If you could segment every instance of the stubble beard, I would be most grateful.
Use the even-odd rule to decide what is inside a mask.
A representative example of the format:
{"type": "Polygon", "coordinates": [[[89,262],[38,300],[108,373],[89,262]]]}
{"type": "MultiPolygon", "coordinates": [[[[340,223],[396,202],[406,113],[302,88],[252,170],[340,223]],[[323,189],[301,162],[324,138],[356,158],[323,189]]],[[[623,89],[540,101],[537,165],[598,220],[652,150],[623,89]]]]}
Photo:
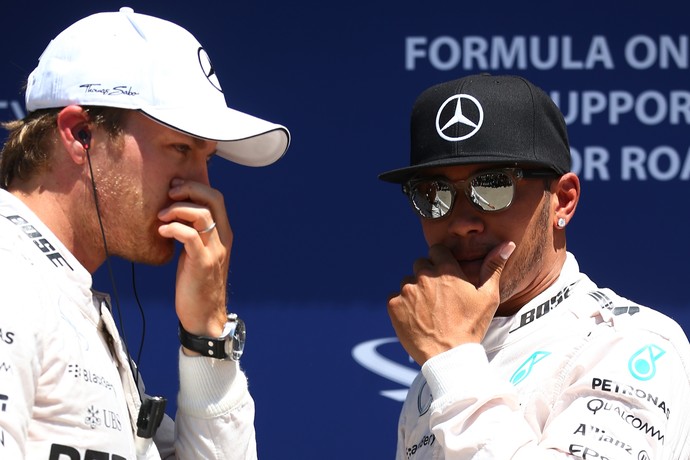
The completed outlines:
{"type": "Polygon", "coordinates": [[[139,226],[135,228],[120,224],[123,231],[121,237],[122,244],[120,249],[122,253],[119,256],[133,262],[154,265],[161,265],[170,261],[174,254],[174,240],[160,236],[158,229],[163,223],[157,219],[150,219],[151,211],[147,211],[147,207],[141,203],[136,208],[139,218],[132,221],[139,222],[139,226]]]}
{"type": "Polygon", "coordinates": [[[145,200],[141,189],[139,189],[125,177],[117,175],[107,180],[103,181],[105,186],[99,189],[99,199],[102,203],[103,220],[108,248],[110,255],[114,255],[132,262],[153,265],[161,265],[170,261],[174,255],[175,245],[174,240],[160,236],[158,229],[162,223],[157,218],[158,207],[145,200]]]}
{"type": "Polygon", "coordinates": [[[524,249],[513,254],[508,262],[510,264],[508,273],[501,277],[500,294],[501,303],[511,298],[517,291],[524,277],[535,272],[536,269],[543,264],[545,257],[547,241],[547,231],[550,220],[550,207],[549,200],[544,200],[542,206],[538,219],[532,227],[529,234],[525,234],[522,240],[525,245],[524,249]]]}

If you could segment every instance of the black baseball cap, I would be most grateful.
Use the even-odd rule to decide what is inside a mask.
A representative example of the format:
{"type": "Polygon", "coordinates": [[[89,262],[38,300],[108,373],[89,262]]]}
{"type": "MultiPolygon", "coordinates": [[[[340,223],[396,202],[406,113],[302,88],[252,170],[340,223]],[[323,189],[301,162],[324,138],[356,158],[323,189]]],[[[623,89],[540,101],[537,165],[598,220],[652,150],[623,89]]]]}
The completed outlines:
{"type": "Polygon", "coordinates": [[[394,183],[404,183],[422,169],[433,167],[475,164],[514,164],[540,166],[552,169],[557,175],[571,171],[571,158],[565,122],[560,110],[545,92],[522,77],[506,75],[500,76],[481,74],[446,82],[430,87],[419,96],[413,106],[410,128],[411,141],[409,166],[379,174],[381,180],[394,183]]]}

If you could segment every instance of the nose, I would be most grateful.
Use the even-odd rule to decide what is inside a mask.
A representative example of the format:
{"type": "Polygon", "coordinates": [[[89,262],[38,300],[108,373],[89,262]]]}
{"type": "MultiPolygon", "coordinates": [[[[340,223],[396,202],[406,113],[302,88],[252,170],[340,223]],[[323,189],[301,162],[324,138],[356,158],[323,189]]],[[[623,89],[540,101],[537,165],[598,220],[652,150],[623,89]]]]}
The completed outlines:
{"type": "Polygon", "coordinates": [[[208,165],[206,161],[195,161],[193,162],[190,161],[186,162],[186,166],[179,172],[179,177],[180,177],[188,181],[191,181],[203,184],[209,186],[210,182],[208,170],[208,165]]]}
{"type": "Polygon", "coordinates": [[[448,228],[448,233],[457,236],[468,236],[475,233],[480,233],[484,231],[485,226],[482,212],[475,208],[464,194],[458,193],[455,198],[454,204],[449,216],[446,217],[449,219],[448,228]]]}
{"type": "Polygon", "coordinates": [[[209,171],[208,167],[209,153],[209,148],[201,148],[193,152],[193,154],[189,156],[185,169],[186,169],[184,175],[187,179],[207,185],[210,185],[209,171]]]}

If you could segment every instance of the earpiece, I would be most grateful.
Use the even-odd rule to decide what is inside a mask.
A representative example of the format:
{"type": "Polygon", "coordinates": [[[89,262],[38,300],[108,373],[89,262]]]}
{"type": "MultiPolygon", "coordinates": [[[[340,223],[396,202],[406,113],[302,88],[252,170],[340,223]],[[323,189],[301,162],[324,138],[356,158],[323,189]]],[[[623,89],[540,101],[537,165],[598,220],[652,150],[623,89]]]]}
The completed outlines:
{"type": "Polygon", "coordinates": [[[88,131],[84,129],[82,129],[76,134],[86,150],[87,149],[89,148],[90,135],[88,131]]]}

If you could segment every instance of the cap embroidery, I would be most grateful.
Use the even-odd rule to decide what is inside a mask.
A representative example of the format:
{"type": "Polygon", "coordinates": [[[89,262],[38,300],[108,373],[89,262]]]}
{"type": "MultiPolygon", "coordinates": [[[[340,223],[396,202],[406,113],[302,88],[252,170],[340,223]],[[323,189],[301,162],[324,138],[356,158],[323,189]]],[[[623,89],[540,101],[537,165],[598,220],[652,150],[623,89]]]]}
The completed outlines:
{"type": "Polygon", "coordinates": [[[222,93],[223,92],[221,88],[220,83],[216,74],[208,53],[207,53],[202,46],[198,50],[198,56],[200,65],[202,70],[204,74],[211,84],[215,88],[222,93]]]}
{"type": "Polygon", "coordinates": [[[133,90],[131,86],[127,86],[123,85],[110,88],[101,87],[101,84],[83,84],[78,87],[85,89],[85,93],[100,93],[107,96],[116,96],[118,95],[135,96],[139,95],[139,93],[133,90]]]}
{"type": "Polygon", "coordinates": [[[482,107],[478,100],[472,96],[465,94],[458,94],[448,98],[441,106],[438,111],[436,117],[436,130],[440,137],[449,141],[460,141],[470,138],[478,132],[482,125],[484,116],[482,107]],[[441,118],[446,107],[456,100],[455,109],[451,117],[441,127],[441,118]],[[457,124],[464,125],[465,128],[460,131],[465,133],[455,137],[445,134],[447,129],[457,124]],[[475,105],[477,114],[473,113],[476,111],[467,112],[471,119],[463,113],[463,100],[467,109],[470,104],[475,105]]]}

